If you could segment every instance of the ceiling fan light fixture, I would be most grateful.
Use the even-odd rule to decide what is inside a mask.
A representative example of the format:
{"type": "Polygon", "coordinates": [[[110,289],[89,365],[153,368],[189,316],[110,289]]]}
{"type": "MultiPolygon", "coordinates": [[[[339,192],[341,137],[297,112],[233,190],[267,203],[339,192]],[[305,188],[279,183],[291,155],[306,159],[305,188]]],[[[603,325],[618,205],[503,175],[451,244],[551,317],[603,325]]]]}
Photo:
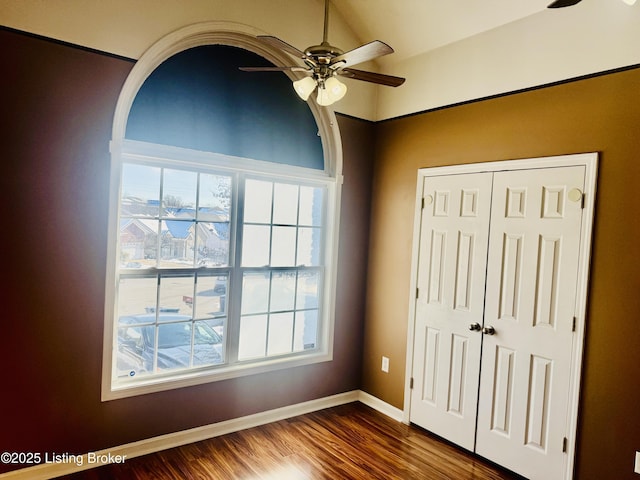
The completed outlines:
{"type": "Polygon", "coordinates": [[[624,2],[625,3],[630,6],[634,5],[636,2],[636,0],[623,0],[624,2]]]}
{"type": "Polygon", "coordinates": [[[312,77],[307,76],[299,80],[293,82],[294,89],[298,95],[302,100],[306,101],[317,85],[316,80],[312,77]]]}
{"type": "Polygon", "coordinates": [[[329,77],[325,82],[325,88],[329,90],[334,100],[334,102],[338,101],[344,97],[347,91],[347,86],[343,83],[339,81],[336,77],[329,77]]]}
{"type": "Polygon", "coordinates": [[[347,86],[334,77],[328,77],[318,88],[318,92],[317,101],[319,105],[326,106],[330,105],[338,101],[344,97],[347,91],[347,86]]]}

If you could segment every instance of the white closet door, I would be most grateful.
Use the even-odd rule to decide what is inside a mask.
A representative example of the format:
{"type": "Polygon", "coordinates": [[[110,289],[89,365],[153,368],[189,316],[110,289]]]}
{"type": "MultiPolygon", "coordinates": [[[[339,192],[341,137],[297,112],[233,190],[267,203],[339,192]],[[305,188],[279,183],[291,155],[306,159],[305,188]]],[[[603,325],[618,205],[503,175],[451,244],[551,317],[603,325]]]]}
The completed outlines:
{"type": "Polygon", "coordinates": [[[575,310],[582,213],[580,196],[584,188],[585,166],[495,172],[489,246],[484,327],[489,330],[483,336],[483,342],[476,453],[531,479],[550,480],[563,478],[567,456],[563,451],[563,441],[568,429],[567,423],[571,372],[571,356],[574,345],[573,320],[575,310]]]}
{"type": "Polygon", "coordinates": [[[411,391],[410,421],[470,450],[474,449],[479,372],[481,348],[486,259],[491,199],[492,173],[478,173],[425,178],[423,187],[424,203],[421,221],[417,284],[419,293],[415,307],[415,324],[413,366],[414,387],[411,391]],[[474,331],[468,328],[475,324],[474,331]]]}

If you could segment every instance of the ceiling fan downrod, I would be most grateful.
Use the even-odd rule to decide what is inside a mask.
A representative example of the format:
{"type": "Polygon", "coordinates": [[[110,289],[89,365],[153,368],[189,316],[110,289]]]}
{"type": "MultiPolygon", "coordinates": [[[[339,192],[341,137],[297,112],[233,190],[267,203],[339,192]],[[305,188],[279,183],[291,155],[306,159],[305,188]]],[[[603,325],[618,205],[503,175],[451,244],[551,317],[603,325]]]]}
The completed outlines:
{"type": "Polygon", "coordinates": [[[328,44],[328,31],[329,9],[329,0],[325,0],[324,19],[323,39],[322,42],[324,44],[328,44]]]}

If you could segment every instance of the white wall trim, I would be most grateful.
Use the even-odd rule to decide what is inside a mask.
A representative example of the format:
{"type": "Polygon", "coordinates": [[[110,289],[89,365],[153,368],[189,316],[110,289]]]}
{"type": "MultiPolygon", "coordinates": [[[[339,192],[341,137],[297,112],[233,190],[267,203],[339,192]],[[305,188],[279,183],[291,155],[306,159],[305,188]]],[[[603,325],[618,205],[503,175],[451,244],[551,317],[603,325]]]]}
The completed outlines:
{"type": "Polygon", "coordinates": [[[355,390],[347,392],[300,403],[250,415],[199,427],[163,435],[78,456],[79,462],[71,461],[64,463],[44,463],[6,473],[0,475],[0,479],[23,480],[44,480],[75,473],[100,466],[106,463],[89,463],[89,455],[110,455],[114,458],[118,455],[124,457],[124,461],[140,456],[165,450],[258,426],[349,403],[359,401],[385,414],[389,412],[393,413],[394,407],[362,391],[355,390]]]}
{"type": "Polygon", "coordinates": [[[402,422],[404,417],[404,411],[393,406],[368,393],[363,391],[358,391],[358,401],[372,408],[398,422],[402,422]]]}

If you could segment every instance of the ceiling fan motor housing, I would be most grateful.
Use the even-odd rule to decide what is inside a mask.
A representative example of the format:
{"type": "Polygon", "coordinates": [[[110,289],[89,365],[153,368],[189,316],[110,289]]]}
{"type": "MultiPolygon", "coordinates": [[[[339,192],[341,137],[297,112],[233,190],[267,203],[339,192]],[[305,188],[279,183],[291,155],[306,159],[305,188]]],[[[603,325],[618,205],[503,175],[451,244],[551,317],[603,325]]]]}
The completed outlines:
{"type": "Polygon", "coordinates": [[[321,43],[323,44],[312,46],[307,48],[304,52],[305,57],[314,61],[320,64],[327,65],[331,62],[332,59],[340,55],[344,55],[344,51],[338,48],[333,46],[326,42],[321,43]]]}

